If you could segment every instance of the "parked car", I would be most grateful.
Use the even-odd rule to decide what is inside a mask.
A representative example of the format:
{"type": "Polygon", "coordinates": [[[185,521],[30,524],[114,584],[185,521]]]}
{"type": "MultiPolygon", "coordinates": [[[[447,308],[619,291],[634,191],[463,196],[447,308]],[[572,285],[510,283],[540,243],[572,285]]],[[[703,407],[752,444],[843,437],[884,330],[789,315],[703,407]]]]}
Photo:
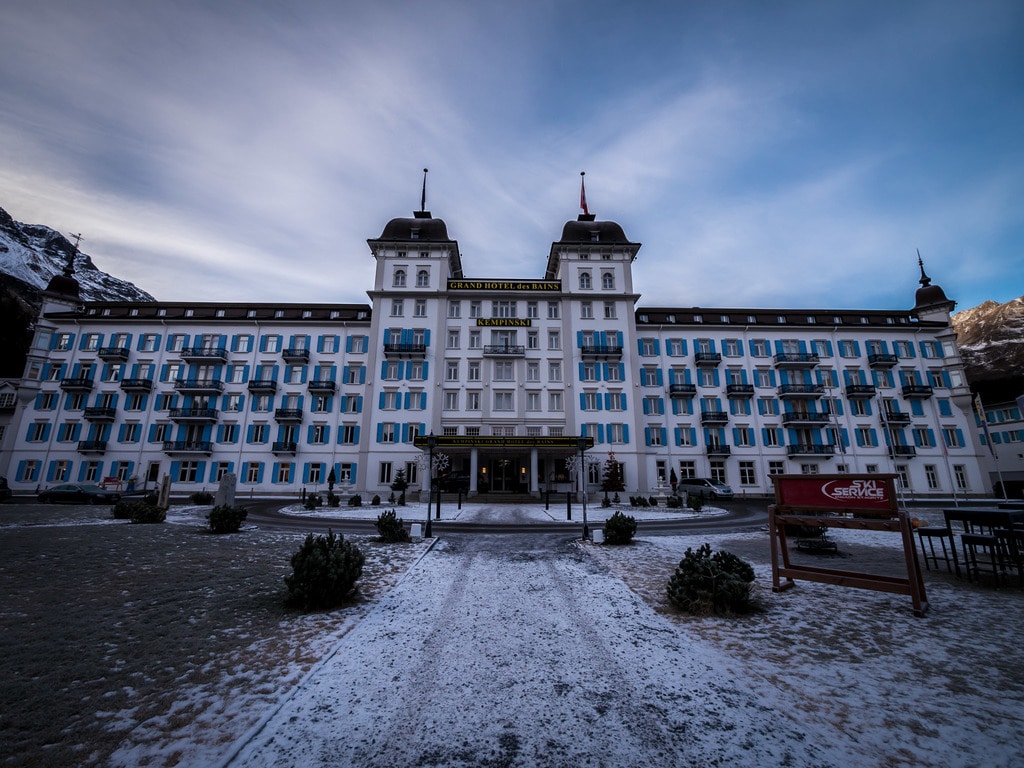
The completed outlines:
{"type": "Polygon", "coordinates": [[[692,495],[698,495],[706,499],[728,499],[733,498],[734,493],[729,485],[714,482],[706,478],[686,478],[678,483],[677,490],[692,495]]]}
{"type": "Polygon", "coordinates": [[[95,484],[62,484],[38,493],[38,501],[42,503],[113,504],[120,500],[121,494],[114,491],[109,491],[95,484]]]}
{"type": "Polygon", "coordinates": [[[6,501],[12,497],[12,492],[5,477],[0,477],[0,502],[6,501]]]}
{"type": "Polygon", "coordinates": [[[438,484],[442,492],[456,492],[460,491],[467,492],[470,486],[469,476],[465,474],[451,473],[438,479],[438,484]]]}

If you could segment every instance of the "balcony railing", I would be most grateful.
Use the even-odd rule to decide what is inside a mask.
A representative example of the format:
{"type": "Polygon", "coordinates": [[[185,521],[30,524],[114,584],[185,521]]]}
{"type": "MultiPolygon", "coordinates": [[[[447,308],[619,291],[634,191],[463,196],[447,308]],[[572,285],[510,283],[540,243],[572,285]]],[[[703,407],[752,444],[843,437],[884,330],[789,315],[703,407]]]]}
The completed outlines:
{"type": "Polygon", "coordinates": [[[696,352],[694,358],[695,364],[698,366],[717,366],[722,361],[722,354],[715,352],[696,352]]]}
{"type": "Polygon", "coordinates": [[[105,453],[107,446],[107,441],[103,440],[84,440],[77,443],[77,451],[81,453],[105,453]]]}
{"type": "Polygon", "coordinates": [[[294,455],[297,451],[297,446],[296,442],[284,441],[279,441],[272,444],[271,452],[276,455],[294,455]]]}
{"type": "Polygon", "coordinates": [[[898,357],[894,354],[885,354],[877,353],[868,355],[868,363],[871,368],[890,368],[894,366],[898,363],[898,357]]]}
{"type": "Polygon", "coordinates": [[[169,419],[176,421],[215,421],[218,416],[218,411],[214,408],[174,408],[169,410],[169,419]]]}
{"type": "Polygon", "coordinates": [[[831,414],[825,413],[786,412],[782,416],[782,422],[784,425],[803,424],[811,424],[820,425],[830,423],[832,418],[831,414]]]}
{"type": "Polygon", "coordinates": [[[933,394],[933,389],[930,385],[908,384],[904,384],[902,390],[903,396],[906,398],[930,398],[933,394]]]}
{"type": "Polygon", "coordinates": [[[692,397],[696,395],[697,388],[695,384],[677,383],[669,384],[669,392],[670,396],[681,397],[692,397]]]}
{"type": "Polygon", "coordinates": [[[785,384],[780,386],[778,392],[781,397],[820,397],[824,392],[824,385],[816,384],[785,384]]]}
{"type": "Polygon", "coordinates": [[[275,420],[279,423],[294,423],[301,422],[303,414],[301,409],[275,409],[275,420]]]}
{"type": "Polygon", "coordinates": [[[120,385],[121,389],[127,392],[136,392],[147,393],[152,390],[153,383],[152,379],[140,378],[121,379],[120,385]]]}
{"type": "Polygon", "coordinates": [[[622,357],[622,347],[617,345],[583,345],[581,348],[581,356],[589,358],[613,358],[618,359],[622,357]]]}
{"type": "Polygon", "coordinates": [[[521,345],[483,345],[483,355],[490,357],[525,357],[525,347],[521,345]]]}
{"type": "Polygon", "coordinates": [[[916,446],[904,445],[891,446],[891,450],[893,458],[900,457],[913,457],[917,455],[916,446]]]}
{"type": "Polygon", "coordinates": [[[228,355],[227,349],[223,347],[215,346],[200,345],[200,346],[187,347],[181,350],[181,357],[186,360],[195,361],[226,362],[228,355]]]}
{"type": "Polygon", "coordinates": [[[287,348],[282,351],[282,356],[285,362],[292,364],[299,363],[299,364],[308,363],[310,355],[310,350],[303,348],[287,348]]]}
{"type": "Polygon", "coordinates": [[[93,380],[89,377],[73,377],[71,378],[65,378],[60,381],[60,388],[65,391],[91,391],[94,385],[93,380]]]}
{"type": "Polygon", "coordinates": [[[115,420],[116,416],[116,408],[110,407],[86,407],[83,412],[83,416],[86,420],[100,422],[111,422],[115,420]]]}
{"type": "Polygon", "coordinates": [[[125,362],[129,359],[130,350],[126,347],[115,347],[103,347],[98,350],[98,356],[103,360],[107,362],[125,362]]]}
{"type": "Polygon", "coordinates": [[[848,384],[845,391],[848,398],[868,398],[873,397],[876,393],[876,387],[871,384],[848,384]]]}
{"type": "Polygon", "coordinates": [[[384,353],[386,358],[421,358],[425,357],[426,351],[426,343],[388,343],[384,345],[384,353]]]}
{"type": "Polygon", "coordinates": [[[308,389],[310,393],[324,395],[333,395],[336,391],[336,384],[334,381],[324,380],[313,380],[308,382],[308,389]]]}
{"type": "Polygon", "coordinates": [[[722,457],[731,455],[731,446],[725,445],[710,445],[706,447],[706,453],[709,457],[714,456],[722,457]]]}
{"type": "Polygon", "coordinates": [[[785,368],[811,368],[816,366],[820,361],[819,355],[816,353],[796,352],[798,353],[787,352],[779,353],[774,356],[774,362],[776,367],[785,368]]]}
{"type": "Polygon", "coordinates": [[[899,412],[889,412],[887,413],[883,413],[884,420],[891,425],[906,425],[910,423],[911,417],[909,413],[899,412]]]}
{"type": "Polygon", "coordinates": [[[701,412],[701,424],[727,423],[729,418],[727,412],[720,410],[706,410],[701,412]]]}
{"type": "Polygon", "coordinates": [[[212,442],[208,441],[165,441],[163,444],[163,452],[171,454],[208,454],[212,453],[212,442]]]}
{"type": "Polygon", "coordinates": [[[215,394],[223,391],[224,387],[223,381],[216,379],[203,378],[205,379],[181,379],[175,380],[174,385],[176,390],[185,392],[215,394]]]}
{"type": "Polygon", "coordinates": [[[835,445],[830,445],[797,443],[787,446],[787,456],[823,456],[830,457],[835,455],[835,445]]]}
{"type": "Polygon", "coordinates": [[[256,379],[248,381],[248,389],[251,393],[262,394],[272,394],[277,392],[277,384],[274,380],[260,379],[256,379]]]}
{"type": "Polygon", "coordinates": [[[749,384],[727,384],[726,392],[728,397],[740,397],[738,398],[751,397],[754,395],[754,386],[749,384]]]}

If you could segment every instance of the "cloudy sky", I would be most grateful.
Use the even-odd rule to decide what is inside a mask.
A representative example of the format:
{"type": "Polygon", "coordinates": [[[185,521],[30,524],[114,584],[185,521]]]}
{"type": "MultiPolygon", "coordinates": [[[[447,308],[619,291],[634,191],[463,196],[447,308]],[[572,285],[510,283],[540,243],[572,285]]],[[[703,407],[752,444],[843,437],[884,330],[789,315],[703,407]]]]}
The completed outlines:
{"type": "Polygon", "coordinates": [[[374,267],[365,240],[379,235],[388,220],[419,208],[422,168],[429,167],[427,208],[446,221],[469,277],[542,277],[551,243],[577,214],[582,169],[591,213],[621,223],[630,239],[644,243],[635,266],[635,281],[647,306],[907,308],[918,285],[917,248],[931,277],[963,308],[1024,294],[1024,3],[1014,0],[863,2],[630,2],[603,0],[461,0],[348,2],[344,0],[5,0],[0,29],[0,205],[16,219],[84,235],[83,248],[100,266],[164,299],[365,302],[374,267]]]}

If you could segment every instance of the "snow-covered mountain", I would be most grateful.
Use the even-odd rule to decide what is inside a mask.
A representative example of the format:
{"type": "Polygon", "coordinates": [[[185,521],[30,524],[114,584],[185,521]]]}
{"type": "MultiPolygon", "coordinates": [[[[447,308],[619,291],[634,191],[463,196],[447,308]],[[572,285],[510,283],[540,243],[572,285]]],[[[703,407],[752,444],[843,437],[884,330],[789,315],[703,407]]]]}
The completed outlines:
{"type": "Polygon", "coordinates": [[[1024,296],[1002,304],[990,300],[970,309],[958,312],[952,318],[962,356],[965,363],[967,376],[974,390],[999,390],[998,397],[1011,397],[1024,391],[1024,296]]]}
{"type": "MultiPolygon", "coordinates": [[[[0,207],[0,272],[15,280],[4,280],[29,305],[38,305],[37,292],[45,289],[52,277],[63,272],[69,254],[74,253],[74,246],[61,234],[43,225],[26,224],[16,221],[0,207]],[[18,282],[25,284],[29,290],[18,291],[18,282]]],[[[79,251],[74,261],[74,277],[79,282],[82,300],[155,301],[152,296],[131,283],[103,272],[96,267],[88,255],[79,251]]]]}

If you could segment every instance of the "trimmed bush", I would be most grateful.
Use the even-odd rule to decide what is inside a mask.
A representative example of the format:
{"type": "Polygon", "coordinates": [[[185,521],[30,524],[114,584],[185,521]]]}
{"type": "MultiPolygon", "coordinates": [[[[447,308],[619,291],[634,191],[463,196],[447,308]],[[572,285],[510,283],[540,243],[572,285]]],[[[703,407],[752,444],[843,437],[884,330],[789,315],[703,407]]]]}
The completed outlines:
{"type": "Polygon", "coordinates": [[[166,509],[160,508],[154,503],[152,504],[144,500],[140,501],[130,502],[129,519],[134,524],[152,524],[165,522],[166,518],[166,509]]]}
{"type": "Polygon", "coordinates": [[[131,520],[133,511],[138,503],[144,503],[154,507],[157,505],[158,497],[156,493],[150,492],[140,500],[136,499],[124,499],[117,502],[112,509],[112,516],[116,519],[120,519],[131,520]]]}
{"type": "Polygon", "coordinates": [[[353,507],[361,507],[362,503],[361,495],[356,494],[349,498],[348,506],[353,507]]]}
{"type": "Polygon", "coordinates": [[[204,505],[213,503],[214,499],[214,494],[204,490],[195,492],[189,496],[189,503],[197,505],[204,505]]]}
{"type": "Polygon", "coordinates": [[[700,513],[704,505],[704,499],[702,494],[687,494],[687,503],[690,509],[691,509],[696,513],[700,513]]]}
{"type": "Polygon", "coordinates": [[[610,508],[612,504],[611,500],[607,497],[604,497],[601,501],[601,507],[604,508],[610,508]]]}
{"type": "Polygon", "coordinates": [[[625,515],[620,511],[616,511],[605,523],[604,532],[604,539],[606,544],[617,545],[627,544],[631,543],[636,531],[637,525],[634,517],[625,515]]]}
{"type": "Polygon", "coordinates": [[[751,611],[751,587],[755,577],[753,568],[746,562],[731,553],[719,551],[713,553],[709,544],[704,544],[696,552],[688,548],[667,585],[667,594],[670,602],[681,610],[698,615],[715,614],[743,613],[751,611]]]}
{"type": "Polygon", "coordinates": [[[648,500],[649,504],[653,507],[657,507],[658,505],[658,501],[657,497],[653,496],[650,496],[648,500]]]}
{"type": "Polygon", "coordinates": [[[384,512],[379,515],[376,522],[376,527],[382,541],[389,543],[397,543],[410,541],[410,537],[404,526],[404,520],[396,517],[396,511],[393,509],[384,512]]]}
{"type": "Polygon", "coordinates": [[[677,496],[669,496],[666,501],[666,506],[669,508],[682,508],[682,499],[677,496]]]}
{"type": "Polygon", "coordinates": [[[327,496],[327,505],[330,507],[340,507],[341,497],[333,492],[329,490],[327,496]]]}
{"type": "Polygon", "coordinates": [[[307,495],[304,505],[305,509],[310,510],[316,509],[323,505],[323,497],[315,493],[311,493],[307,495]]]}
{"type": "Polygon", "coordinates": [[[371,501],[371,505],[375,506],[379,506],[381,502],[380,496],[378,495],[374,495],[371,501]]]}
{"type": "Polygon", "coordinates": [[[238,532],[247,516],[247,510],[243,507],[233,507],[229,505],[221,505],[213,508],[207,516],[211,531],[216,534],[238,532]]]}
{"type": "Polygon", "coordinates": [[[365,557],[356,545],[344,540],[343,534],[335,535],[330,529],[327,536],[309,534],[300,548],[291,558],[293,573],[284,577],[289,593],[286,604],[307,611],[327,609],[339,606],[354,589],[356,581],[361,577],[365,557]]]}

